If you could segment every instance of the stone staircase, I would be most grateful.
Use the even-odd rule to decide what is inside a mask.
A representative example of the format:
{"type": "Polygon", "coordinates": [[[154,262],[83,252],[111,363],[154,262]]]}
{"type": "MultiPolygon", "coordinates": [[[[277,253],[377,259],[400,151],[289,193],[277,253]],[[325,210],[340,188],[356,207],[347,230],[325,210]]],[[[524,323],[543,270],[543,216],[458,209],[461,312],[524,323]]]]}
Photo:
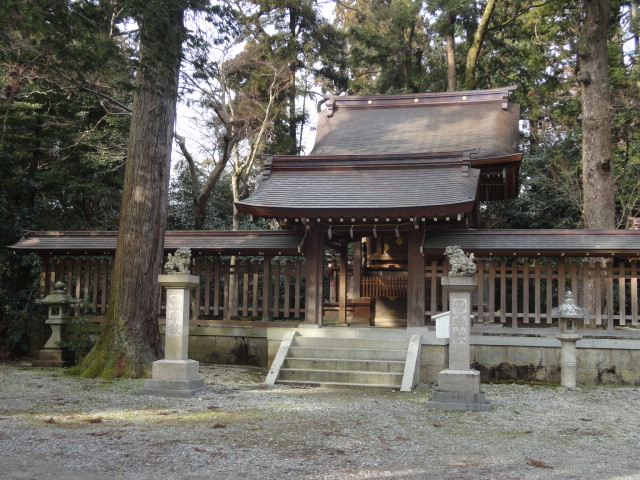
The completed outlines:
{"type": "Polygon", "coordinates": [[[269,384],[291,384],[336,387],[358,387],[391,389],[410,392],[419,380],[420,334],[411,336],[404,331],[394,332],[387,330],[385,336],[380,335],[381,330],[377,330],[378,335],[374,336],[364,329],[348,330],[344,328],[337,329],[301,329],[287,332],[284,337],[265,382],[269,384]]]}

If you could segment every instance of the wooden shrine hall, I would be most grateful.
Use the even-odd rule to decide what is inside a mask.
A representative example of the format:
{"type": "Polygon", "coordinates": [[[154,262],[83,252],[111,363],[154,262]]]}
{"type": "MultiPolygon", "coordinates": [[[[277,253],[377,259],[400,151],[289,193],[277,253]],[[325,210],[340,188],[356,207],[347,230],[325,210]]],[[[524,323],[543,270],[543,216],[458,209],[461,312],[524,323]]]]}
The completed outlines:
{"type": "MultiPolygon", "coordinates": [[[[203,283],[203,299],[199,310],[205,317],[219,314],[218,303],[212,311],[206,292],[210,284],[226,288],[234,282],[214,279],[211,272],[225,271],[241,280],[244,293],[224,291],[224,297],[245,296],[243,307],[221,306],[226,319],[236,315],[263,318],[304,318],[304,324],[366,324],[375,326],[424,327],[433,315],[448,309],[438,281],[447,272],[443,252],[446,245],[457,245],[481,258],[477,312],[490,322],[551,322],[551,308],[563,301],[565,288],[585,293],[589,278],[602,278],[601,287],[606,294],[606,304],[594,317],[596,324],[638,323],[638,261],[640,254],[640,230],[593,231],[583,230],[482,230],[479,207],[487,202],[513,199],[519,194],[518,173],[522,154],[518,152],[519,105],[508,102],[513,86],[499,89],[402,95],[332,96],[327,100],[328,109],[320,114],[314,148],[308,156],[265,156],[265,166],[252,196],[235,204],[241,213],[277,220],[283,231],[227,232],[166,232],[165,251],[189,246],[197,263],[206,256],[262,256],[262,265],[234,271],[232,267],[196,266],[203,283]],[[270,267],[272,257],[304,255],[306,261],[295,266],[298,275],[295,285],[273,292],[281,283],[270,267]],[[492,257],[555,258],[547,265],[493,264],[492,257]],[[568,257],[613,257],[618,263],[604,267],[568,262],[568,257]],[[282,293],[297,305],[291,314],[285,301],[279,308],[277,296],[282,293]]],[[[11,248],[18,252],[35,252],[46,258],[61,255],[111,255],[115,250],[117,232],[30,232],[11,248]]],[[[43,273],[49,283],[57,273],[43,273]]]]}
{"type": "Polygon", "coordinates": [[[423,326],[425,307],[425,262],[423,244],[431,231],[478,227],[480,202],[515,198],[518,190],[518,170],[522,155],[516,152],[518,141],[519,106],[508,102],[509,88],[432,94],[356,96],[334,96],[329,98],[327,110],[320,115],[315,145],[309,156],[268,156],[254,195],[235,204],[241,213],[277,219],[282,228],[304,232],[303,249],[307,261],[306,322],[321,324],[323,315],[324,247],[338,251],[337,296],[339,323],[347,323],[347,302],[357,302],[363,296],[372,299],[376,319],[385,311],[392,317],[405,317],[407,326],[423,326]],[[347,284],[348,254],[352,250],[352,288],[347,284]]]}

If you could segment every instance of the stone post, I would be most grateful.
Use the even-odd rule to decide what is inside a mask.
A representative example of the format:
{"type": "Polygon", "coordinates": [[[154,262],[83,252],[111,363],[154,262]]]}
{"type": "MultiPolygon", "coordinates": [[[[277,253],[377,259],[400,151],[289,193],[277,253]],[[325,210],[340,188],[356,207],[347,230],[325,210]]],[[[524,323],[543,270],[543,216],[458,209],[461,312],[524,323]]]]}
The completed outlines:
{"type": "Polygon", "coordinates": [[[204,380],[199,373],[199,362],[188,358],[189,323],[190,305],[190,290],[200,285],[199,276],[190,275],[188,271],[159,275],[158,281],[166,290],[165,358],[152,363],[152,378],[145,381],[145,386],[137,392],[143,395],[154,395],[172,397],[190,397],[204,389],[204,380]]]}
{"type": "MultiPolygon", "coordinates": [[[[442,285],[449,293],[450,316],[449,368],[438,373],[438,385],[431,399],[427,404],[428,408],[464,411],[482,411],[491,410],[490,402],[485,399],[484,394],[480,389],[480,373],[470,368],[471,301],[471,294],[477,287],[477,279],[469,275],[475,272],[475,268],[469,270],[469,265],[476,266],[472,263],[473,257],[467,260],[468,272],[460,273],[455,269],[446,277],[442,277],[442,285]]],[[[450,257],[452,267],[456,265],[450,257]]],[[[458,248],[460,254],[464,255],[462,251],[458,248]]]]}

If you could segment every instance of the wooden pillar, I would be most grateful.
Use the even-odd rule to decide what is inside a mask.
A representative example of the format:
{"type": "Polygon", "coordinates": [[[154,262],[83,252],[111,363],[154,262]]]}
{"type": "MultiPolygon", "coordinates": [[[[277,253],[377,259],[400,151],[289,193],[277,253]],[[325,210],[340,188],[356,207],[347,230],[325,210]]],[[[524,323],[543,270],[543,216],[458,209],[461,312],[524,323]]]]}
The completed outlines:
{"type": "Polygon", "coordinates": [[[312,226],[307,235],[306,251],[305,253],[307,264],[306,293],[305,300],[305,323],[321,325],[323,314],[323,297],[322,293],[323,281],[323,262],[324,258],[323,229],[316,226],[312,226]]]}
{"type": "Polygon", "coordinates": [[[230,260],[229,293],[229,313],[230,319],[238,316],[238,293],[239,281],[238,262],[236,256],[232,256],[230,260]]]}
{"type": "Polygon", "coordinates": [[[354,244],[353,272],[352,281],[352,299],[361,299],[361,289],[362,267],[362,240],[358,239],[354,244]]]}
{"type": "Polygon", "coordinates": [[[41,257],[40,284],[40,290],[39,295],[44,296],[49,295],[49,290],[48,279],[50,264],[50,258],[49,254],[44,253],[41,257]]]}
{"type": "Polygon", "coordinates": [[[408,275],[407,298],[407,327],[417,327],[424,326],[425,298],[425,260],[421,250],[423,238],[423,232],[419,230],[413,230],[409,232],[408,241],[408,275]]]}
{"type": "Polygon", "coordinates": [[[338,297],[339,303],[339,323],[343,324],[347,324],[347,295],[348,287],[347,283],[348,257],[348,244],[346,242],[340,244],[340,259],[339,282],[338,280],[339,288],[339,293],[338,297]]]}
{"type": "Polygon", "coordinates": [[[265,255],[263,265],[263,275],[262,298],[262,321],[271,321],[273,317],[271,313],[271,263],[272,255],[265,255]]]}

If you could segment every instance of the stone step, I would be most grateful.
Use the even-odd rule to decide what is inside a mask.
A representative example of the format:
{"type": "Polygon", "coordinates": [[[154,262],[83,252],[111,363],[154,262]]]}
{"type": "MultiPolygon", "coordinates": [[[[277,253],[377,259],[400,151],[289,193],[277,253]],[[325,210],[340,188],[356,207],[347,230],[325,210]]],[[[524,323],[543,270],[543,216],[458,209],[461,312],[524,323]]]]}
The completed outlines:
{"type": "Polygon", "coordinates": [[[304,382],[284,380],[279,380],[277,384],[296,385],[300,385],[316,387],[337,388],[352,388],[375,389],[386,389],[397,390],[399,385],[393,384],[375,384],[371,383],[367,384],[352,383],[334,382],[304,382]]]}
{"type": "Polygon", "coordinates": [[[410,391],[416,382],[416,367],[419,358],[420,344],[420,335],[409,335],[405,332],[383,332],[376,330],[335,328],[331,329],[296,330],[286,333],[266,379],[266,384],[291,384],[334,387],[355,387],[382,388],[406,391],[410,391]],[[407,359],[411,362],[408,368],[407,359]]]}
{"type": "Polygon", "coordinates": [[[384,350],[406,350],[408,347],[408,339],[390,339],[368,338],[337,338],[306,336],[297,336],[294,340],[292,346],[301,347],[327,347],[334,348],[357,349],[384,350]]]}
{"type": "Polygon", "coordinates": [[[343,371],[312,369],[299,369],[281,368],[277,383],[286,382],[290,382],[309,384],[323,384],[334,383],[347,384],[370,385],[387,385],[397,389],[401,386],[403,373],[385,372],[351,371],[343,371]]]}
{"type": "Polygon", "coordinates": [[[284,363],[283,368],[288,369],[328,370],[349,371],[383,372],[404,373],[405,361],[384,361],[368,360],[346,359],[322,358],[292,358],[288,357],[284,363]]]}
{"type": "Polygon", "coordinates": [[[362,349],[336,348],[302,347],[292,346],[289,350],[289,358],[320,358],[339,359],[372,360],[403,361],[406,359],[407,352],[406,348],[398,350],[362,349]]]}

